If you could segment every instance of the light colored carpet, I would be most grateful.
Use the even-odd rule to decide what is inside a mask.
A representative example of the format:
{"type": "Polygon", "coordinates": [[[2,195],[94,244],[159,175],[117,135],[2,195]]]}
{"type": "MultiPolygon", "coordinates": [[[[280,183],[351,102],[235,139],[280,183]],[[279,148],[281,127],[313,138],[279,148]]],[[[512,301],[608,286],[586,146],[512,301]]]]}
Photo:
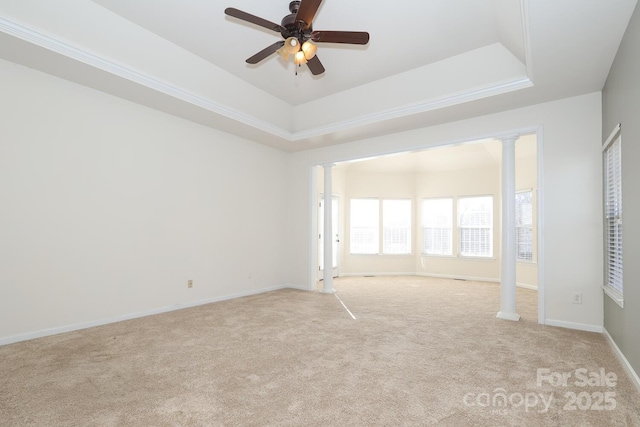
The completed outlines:
{"type": "Polygon", "coordinates": [[[294,290],[278,291],[0,347],[0,425],[5,426],[39,425],[136,426],[202,425],[223,426],[415,426],[422,425],[465,426],[640,426],[640,396],[602,335],[537,325],[536,318],[536,292],[518,289],[520,322],[498,321],[499,289],[497,284],[411,277],[338,278],[334,283],[338,295],[358,320],[352,319],[335,296],[294,290]],[[599,373],[601,368],[617,375],[616,385],[579,386],[576,372],[599,373]],[[549,375],[571,373],[566,385],[537,384],[537,369],[548,369],[549,375]],[[554,395],[547,412],[542,400],[554,395]],[[499,399],[501,392],[508,397],[506,405],[499,399]],[[575,393],[577,402],[571,406],[571,393],[575,393]]]}

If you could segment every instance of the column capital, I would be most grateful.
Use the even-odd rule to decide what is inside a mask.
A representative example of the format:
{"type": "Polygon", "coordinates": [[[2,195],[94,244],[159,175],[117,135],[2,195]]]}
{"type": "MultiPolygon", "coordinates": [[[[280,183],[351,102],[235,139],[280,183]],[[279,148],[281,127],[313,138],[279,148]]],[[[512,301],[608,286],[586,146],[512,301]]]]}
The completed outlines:
{"type": "Polygon", "coordinates": [[[504,145],[504,143],[515,143],[520,136],[520,134],[516,134],[507,135],[499,137],[498,139],[502,141],[504,145]]]}
{"type": "Polygon", "coordinates": [[[326,169],[329,168],[333,168],[331,167],[337,166],[333,163],[325,163],[327,164],[322,164],[321,166],[326,169]]]}

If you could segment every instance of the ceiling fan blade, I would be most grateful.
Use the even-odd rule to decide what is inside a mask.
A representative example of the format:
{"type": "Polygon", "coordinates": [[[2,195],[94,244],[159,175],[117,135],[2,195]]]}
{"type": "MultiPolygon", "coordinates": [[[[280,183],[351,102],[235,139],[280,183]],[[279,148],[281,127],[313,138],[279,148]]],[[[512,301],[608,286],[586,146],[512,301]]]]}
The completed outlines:
{"type": "Polygon", "coordinates": [[[304,29],[310,28],[314,17],[322,1],[323,0],[302,0],[299,6],[296,16],[295,20],[305,22],[306,26],[304,29]]]}
{"type": "Polygon", "coordinates": [[[316,55],[307,62],[307,64],[310,70],[313,75],[319,75],[325,72],[325,68],[324,67],[316,55]]]}
{"type": "Polygon", "coordinates": [[[280,25],[242,11],[234,8],[225,8],[225,14],[229,16],[237,18],[245,21],[268,29],[279,33],[285,29],[280,25]]]}
{"type": "Polygon", "coordinates": [[[285,41],[278,41],[259,52],[254,55],[246,60],[247,63],[252,64],[256,64],[269,56],[275,52],[284,45],[285,41]]]}
{"type": "Polygon", "coordinates": [[[313,31],[310,38],[315,42],[338,43],[365,45],[369,42],[369,33],[365,32],[337,31],[313,31]]]}

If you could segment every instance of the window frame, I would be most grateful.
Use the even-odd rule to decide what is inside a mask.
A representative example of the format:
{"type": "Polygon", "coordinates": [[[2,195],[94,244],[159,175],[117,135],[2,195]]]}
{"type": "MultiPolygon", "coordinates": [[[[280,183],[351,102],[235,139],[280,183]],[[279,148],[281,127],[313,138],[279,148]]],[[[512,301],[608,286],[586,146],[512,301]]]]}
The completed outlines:
{"type": "Polygon", "coordinates": [[[622,149],[621,126],[619,123],[602,146],[603,175],[603,229],[604,257],[603,261],[604,267],[604,283],[602,287],[604,291],[615,303],[624,309],[624,285],[623,242],[622,165],[622,149]],[[613,239],[614,247],[610,247],[613,239]],[[614,268],[612,273],[612,263],[614,268]]]}
{"type": "Polygon", "coordinates": [[[534,189],[530,188],[516,191],[516,261],[524,263],[535,263],[534,242],[535,242],[534,227],[535,201],[535,194],[534,189]],[[518,224],[519,219],[518,214],[518,200],[517,198],[519,194],[523,194],[526,193],[531,193],[531,224],[518,224]],[[519,257],[519,246],[520,242],[518,238],[520,235],[519,229],[525,228],[530,230],[531,239],[530,243],[531,247],[531,259],[524,258],[519,257]]]}
{"type": "Polygon", "coordinates": [[[494,246],[495,232],[494,225],[495,211],[494,207],[495,199],[492,194],[461,196],[456,198],[456,217],[457,235],[458,257],[468,259],[495,259],[494,246]],[[491,208],[490,213],[489,227],[465,227],[461,226],[461,219],[462,211],[460,208],[461,202],[468,199],[479,199],[482,198],[489,198],[491,202],[490,205],[491,208]],[[462,229],[466,228],[488,228],[490,236],[489,245],[490,254],[488,255],[483,254],[481,255],[463,254],[462,248],[463,244],[462,240],[463,236],[462,229]]]}
{"type": "Polygon", "coordinates": [[[421,214],[420,218],[421,220],[422,240],[421,255],[432,257],[455,257],[454,250],[454,219],[455,215],[454,210],[454,197],[433,197],[431,198],[423,198],[421,205],[421,214]],[[431,253],[426,251],[426,246],[427,238],[426,239],[427,229],[442,229],[446,230],[446,228],[440,227],[427,227],[425,224],[427,210],[425,207],[426,202],[430,202],[431,201],[448,201],[450,205],[449,220],[449,240],[448,244],[449,248],[449,253],[431,253]]]}
{"type": "Polygon", "coordinates": [[[378,255],[380,252],[380,223],[381,219],[380,217],[381,207],[380,198],[351,198],[349,201],[349,254],[358,256],[361,255],[378,255]],[[354,227],[353,222],[353,205],[354,201],[375,201],[377,204],[377,212],[378,216],[377,225],[375,232],[376,240],[376,252],[353,252],[354,241],[353,236],[354,236],[353,231],[354,227]]]}
{"type": "Polygon", "coordinates": [[[392,198],[370,197],[355,197],[349,199],[349,254],[353,256],[368,256],[372,255],[397,256],[413,256],[413,230],[414,216],[413,199],[409,198],[392,198]],[[353,209],[353,200],[369,200],[377,202],[378,211],[377,232],[376,230],[377,240],[377,252],[353,252],[353,209]],[[393,253],[385,252],[385,237],[384,233],[385,229],[384,220],[384,207],[385,201],[407,201],[409,204],[409,220],[407,238],[408,236],[408,252],[398,253],[393,253]]]}
{"type": "Polygon", "coordinates": [[[405,198],[383,199],[381,197],[380,209],[381,209],[379,217],[380,227],[380,254],[385,255],[390,255],[394,256],[399,255],[412,255],[413,251],[412,252],[413,216],[413,200],[405,198]],[[385,231],[387,227],[385,227],[385,202],[397,202],[399,201],[408,202],[409,207],[408,212],[409,216],[408,221],[408,230],[406,234],[408,241],[404,244],[408,245],[408,252],[385,252],[385,231]]]}

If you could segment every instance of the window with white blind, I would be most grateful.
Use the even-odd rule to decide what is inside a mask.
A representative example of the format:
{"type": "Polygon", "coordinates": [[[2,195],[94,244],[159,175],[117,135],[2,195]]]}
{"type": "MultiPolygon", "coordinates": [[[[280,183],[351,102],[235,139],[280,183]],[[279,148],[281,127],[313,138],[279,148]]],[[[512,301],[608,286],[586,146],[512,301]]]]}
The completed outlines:
{"type": "Polygon", "coordinates": [[[522,261],[533,261],[533,190],[516,192],[515,212],[516,216],[516,259],[522,261]]]}
{"type": "Polygon", "coordinates": [[[603,147],[604,179],[604,198],[605,246],[605,282],[604,291],[620,305],[623,306],[623,282],[622,209],[622,164],[620,127],[618,125],[603,147]]]}
{"type": "Polygon", "coordinates": [[[411,200],[382,200],[381,204],[379,199],[350,199],[350,254],[410,254],[412,241],[412,211],[411,200]],[[379,236],[382,235],[382,243],[379,236]]]}
{"type": "Polygon", "coordinates": [[[422,220],[423,238],[422,253],[429,255],[453,255],[452,249],[453,229],[453,198],[439,198],[437,199],[424,199],[422,202],[422,220]]]}
{"type": "Polygon", "coordinates": [[[379,254],[379,228],[380,230],[379,217],[380,211],[378,199],[351,199],[350,204],[350,254],[379,254]]]}
{"type": "Polygon", "coordinates": [[[480,196],[478,197],[466,197],[458,199],[458,225],[459,247],[460,255],[470,257],[493,257],[493,196],[480,196]]]}
{"type": "Polygon", "coordinates": [[[411,200],[383,200],[382,224],[383,234],[383,245],[382,250],[383,254],[411,254],[411,200]]]}

